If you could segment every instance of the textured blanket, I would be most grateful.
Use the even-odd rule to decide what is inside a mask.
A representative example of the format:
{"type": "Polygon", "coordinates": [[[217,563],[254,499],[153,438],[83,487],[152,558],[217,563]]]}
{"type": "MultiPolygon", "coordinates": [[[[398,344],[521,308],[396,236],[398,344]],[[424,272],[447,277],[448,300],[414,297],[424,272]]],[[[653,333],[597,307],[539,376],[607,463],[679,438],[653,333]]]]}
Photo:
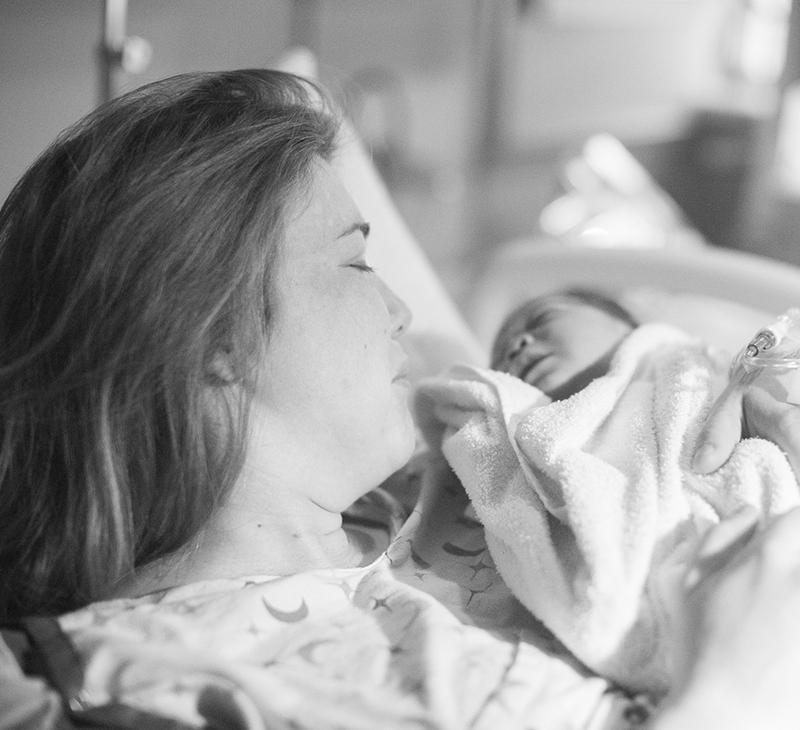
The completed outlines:
{"type": "Polygon", "coordinates": [[[700,536],[716,522],[748,503],[769,517],[799,503],[797,482],[783,453],[772,443],[755,439],[740,441],[730,460],[715,474],[696,476],[689,467],[698,431],[712,401],[724,385],[726,367],[702,343],[667,325],[649,324],[636,329],[619,347],[607,373],[565,401],[553,402],[537,389],[504,373],[458,366],[443,377],[426,381],[417,392],[416,406],[420,423],[430,444],[442,452],[462,482],[487,533],[487,543],[500,572],[517,597],[586,665],[631,689],[661,693],[669,687],[670,651],[681,578],[700,536]]]}

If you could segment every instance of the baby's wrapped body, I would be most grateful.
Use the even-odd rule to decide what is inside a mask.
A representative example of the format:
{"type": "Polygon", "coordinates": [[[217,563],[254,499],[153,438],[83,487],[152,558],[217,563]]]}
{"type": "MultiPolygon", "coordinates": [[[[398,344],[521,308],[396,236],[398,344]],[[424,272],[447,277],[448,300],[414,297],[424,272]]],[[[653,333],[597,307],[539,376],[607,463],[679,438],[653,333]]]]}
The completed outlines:
{"type": "Polygon", "coordinates": [[[717,472],[702,476],[691,472],[691,461],[697,435],[710,406],[726,381],[727,365],[700,342],[669,326],[649,323],[632,331],[613,352],[607,372],[567,399],[555,402],[536,387],[505,373],[462,366],[423,384],[415,398],[418,414],[429,443],[442,452],[463,483],[486,530],[488,545],[501,573],[518,598],[554,632],[582,662],[628,688],[661,693],[668,688],[679,584],[700,537],[715,523],[747,504],[755,507],[767,518],[800,503],[797,481],[783,453],[773,443],[752,438],[740,442],[729,461],[717,472]]]}

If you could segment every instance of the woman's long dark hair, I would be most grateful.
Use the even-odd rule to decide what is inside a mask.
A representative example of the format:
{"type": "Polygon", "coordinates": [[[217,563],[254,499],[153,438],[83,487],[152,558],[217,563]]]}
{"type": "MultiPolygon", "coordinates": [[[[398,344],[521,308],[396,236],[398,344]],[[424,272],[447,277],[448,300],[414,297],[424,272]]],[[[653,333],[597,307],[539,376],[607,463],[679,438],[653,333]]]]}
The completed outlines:
{"type": "Polygon", "coordinates": [[[67,610],[105,596],[113,584],[139,566],[180,549],[197,534],[234,482],[242,465],[246,403],[230,403],[228,386],[211,365],[221,352],[233,366],[232,378],[245,381],[256,351],[265,342],[269,315],[269,280],[287,200],[301,191],[314,159],[330,157],[337,127],[316,88],[280,71],[244,71],[186,74],[147,85],[101,107],[61,135],[19,181],[0,212],[0,618],[67,610]]]}

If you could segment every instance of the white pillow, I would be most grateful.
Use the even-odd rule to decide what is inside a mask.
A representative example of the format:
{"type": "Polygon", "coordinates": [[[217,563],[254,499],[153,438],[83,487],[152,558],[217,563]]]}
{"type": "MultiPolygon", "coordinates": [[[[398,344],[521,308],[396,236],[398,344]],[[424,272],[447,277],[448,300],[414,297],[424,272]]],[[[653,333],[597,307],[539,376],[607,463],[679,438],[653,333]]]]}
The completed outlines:
{"type": "Polygon", "coordinates": [[[509,311],[527,298],[573,286],[594,288],[616,298],[640,319],[666,321],[729,351],[738,351],[756,330],[790,307],[800,305],[800,269],[789,264],[742,252],[708,247],[690,251],[664,248],[652,249],[594,248],[537,242],[532,239],[510,243],[493,257],[481,281],[477,283],[470,306],[469,321],[480,342],[489,347],[500,324],[509,311]]]}
{"type": "Polygon", "coordinates": [[[780,312],[772,312],[716,296],[692,292],[668,290],[649,286],[627,288],[616,297],[640,322],[659,321],[668,323],[700,337],[703,341],[720,348],[732,356],[745,346],[756,332],[764,326],[771,323],[780,312]]]}

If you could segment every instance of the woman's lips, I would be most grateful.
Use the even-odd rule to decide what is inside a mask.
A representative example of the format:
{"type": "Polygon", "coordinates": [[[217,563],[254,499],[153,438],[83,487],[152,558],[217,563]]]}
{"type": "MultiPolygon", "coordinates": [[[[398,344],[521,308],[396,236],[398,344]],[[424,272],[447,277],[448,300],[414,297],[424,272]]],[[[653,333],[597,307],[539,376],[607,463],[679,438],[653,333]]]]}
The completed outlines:
{"type": "Polygon", "coordinates": [[[391,382],[404,381],[409,381],[409,372],[410,372],[408,360],[405,360],[401,365],[397,373],[391,382]]]}

